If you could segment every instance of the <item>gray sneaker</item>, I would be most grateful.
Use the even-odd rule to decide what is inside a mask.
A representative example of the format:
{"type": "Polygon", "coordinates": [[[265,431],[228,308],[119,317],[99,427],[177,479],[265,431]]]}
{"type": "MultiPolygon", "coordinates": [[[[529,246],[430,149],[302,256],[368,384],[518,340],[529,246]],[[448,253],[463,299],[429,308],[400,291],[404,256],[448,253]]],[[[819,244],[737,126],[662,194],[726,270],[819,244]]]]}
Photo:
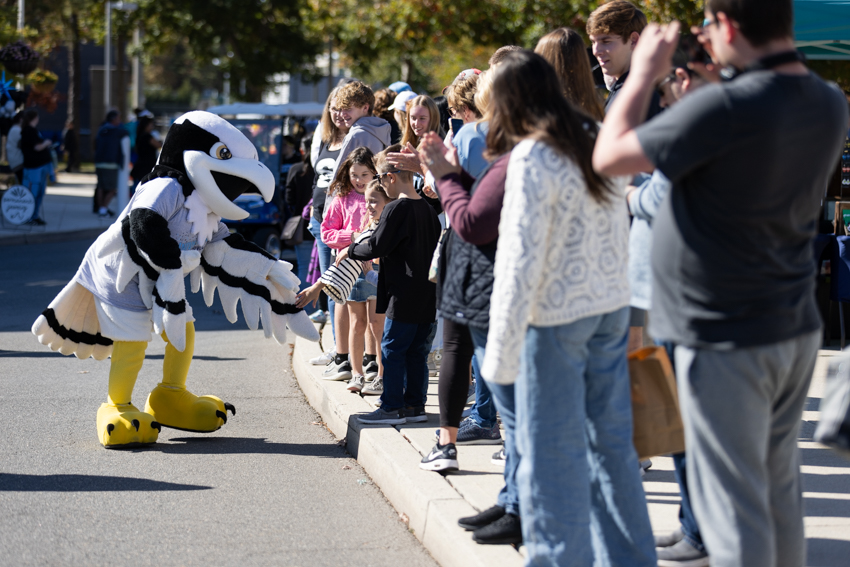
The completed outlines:
{"type": "Polygon", "coordinates": [[[362,390],[362,395],[381,395],[383,392],[383,377],[377,376],[373,381],[367,384],[362,390]]]}
{"type": "Polygon", "coordinates": [[[365,385],[365,377],[361,375],[354,375],[348,383],[347,390],[356,393],[360,393],[365,385]]]}
{"type": "Polygon", "coordinates": [[[471,445],[502,444],[502,440],[498,424],[489,429],[482,428],[475,423],[470,417],[461,422],[457,436],[456,445],[471,445]]]}
{"type": "Polygon", "coordinates": [[[434,377],[438,376],[441,364],[443,349],[435,349],[429,353],[427,360],[428,370],[430,377],[434,377]]]}
{"type": "Polygon", "coordinates": [[[361,414],[356,416],[358,421],[362,424],[366,425],[381,424],[398,425],[407,423],[403,410],[388,411],[381,408],[379,408],[368,414],[361,414]]]}
{"type": "Polygon", "coordinates": [[[655,536],[655,548],[664,548],[673,546],[684,538],[684,534],[680,526],[679,528],[665,535],[655,536]]]}
{"type": "Polygon", "coordinates": [[[657,549],[658,567],[709,567],[709,557],[706,553],[699,550],[694,547],[683,538],[681,541],[669,547],[661,548],[657,549]]]}

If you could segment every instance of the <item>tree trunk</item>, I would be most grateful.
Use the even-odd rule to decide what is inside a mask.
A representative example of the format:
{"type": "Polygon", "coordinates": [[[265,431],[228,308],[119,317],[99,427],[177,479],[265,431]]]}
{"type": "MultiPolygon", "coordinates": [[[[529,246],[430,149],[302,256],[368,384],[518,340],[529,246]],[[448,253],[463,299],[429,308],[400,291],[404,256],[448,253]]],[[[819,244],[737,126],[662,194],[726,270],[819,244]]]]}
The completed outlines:
{"type": "Polygon", "coordinates": [[[68,97],[68,117],[72,125],[71,135],[73,145],[77,148],[76,152],[69,153],[68,169],[74,171],[79,170],[80,160],[80,142],[79,133],[81,125],[80,116],[81,70],[80,37],[79,20],[78,15],[74,10],[70,17],[70,41],[67,46],[69,78],[68,97]]]}

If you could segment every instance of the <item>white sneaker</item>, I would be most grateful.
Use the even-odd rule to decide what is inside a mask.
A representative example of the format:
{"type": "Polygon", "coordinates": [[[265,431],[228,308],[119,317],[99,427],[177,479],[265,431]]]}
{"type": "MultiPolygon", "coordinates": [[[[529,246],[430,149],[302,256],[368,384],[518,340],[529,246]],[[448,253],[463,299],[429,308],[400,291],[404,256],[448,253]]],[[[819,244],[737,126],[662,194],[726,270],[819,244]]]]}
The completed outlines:
{"type": "Polygon", "coordinates": [[[337,365],[333,359],[322,373],[322,377],[324,380],[335,381],[350,380],[352,377],[352,371],[351,366],[348,360],[345,360],[337,365]]]}
{"type": "Polygon", "coordinates": [[[319,356],[309,360],[309,363],[313,365],[322,366],[326,365],[334,359],[336,353],[333,351],[323,353],[319,356]]]}

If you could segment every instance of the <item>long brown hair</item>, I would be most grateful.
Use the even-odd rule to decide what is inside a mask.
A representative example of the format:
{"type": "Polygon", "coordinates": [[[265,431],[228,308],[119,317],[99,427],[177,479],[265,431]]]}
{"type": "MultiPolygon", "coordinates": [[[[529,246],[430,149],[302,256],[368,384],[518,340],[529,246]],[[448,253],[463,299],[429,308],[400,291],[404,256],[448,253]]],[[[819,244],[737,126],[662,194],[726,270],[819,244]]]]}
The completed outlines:
{"type": "Polygon", "coordinates": [[[595,136],[598,129],[595,121],[574,108],[563,95],[558,77],[550,64],[539,55],[527,50],[523,50],[508,54],[494,70],[493,84],[490,105],[490,122],[485,157],[491,159],[510,151],[522,140],[529,138],[541,141],[556,151],[572,159],[582,172],[589,193],[597,202],[605,202],[614,193],[607,180],[593,170],[591,161],[595,136]]]}
{"type": "Polygon", "coordinates": [[[339,197],[345,197],[352,191],[353,187],[350,178],[350,170],[353,165],[358,164],[367,167],[373,174],[377,174],[374,162],[374,154],[368,147],[362,146],[353,150],[340,165],[338,169],[335,177],[328,190],[328,195],[335,195],[339,197]]]}
{"type": "Polygon", "coordinates": [[[341,131],[336,125],[331,118],[330,109],[332,102],[340,87],[336,87],[329,94],[324,107],[321,119],[321,140],[327,145],[341,142],[345,138],[341,131]]]}
{"type": "Polygon", "coordinates": [[[569,101],[590,116],[601,122],[604,118],[604,112],[602,102],[596,91],[590,66],[589,60],[583,40],[579,33],[569,28],[561,27],[541,38],[534,50],[552,65],[560,80],[562,93],[569,101]]]}
{"type": "Polygon", "coordinates": [[[440,126],[440,113],[435,101],[426,95],[419,95],[407,103],[407,110],[405,114],[405,119],[403,127],[403,135],[401,143],[401,147],[405,147],[409,141],[414,147],[418,147],[420,139],[414,132],[410,124],[410,115],[413,108],[418,106],[426,108],[429,112],[430,118],[427,131],[442,134],[442,130],[440,126]]]}

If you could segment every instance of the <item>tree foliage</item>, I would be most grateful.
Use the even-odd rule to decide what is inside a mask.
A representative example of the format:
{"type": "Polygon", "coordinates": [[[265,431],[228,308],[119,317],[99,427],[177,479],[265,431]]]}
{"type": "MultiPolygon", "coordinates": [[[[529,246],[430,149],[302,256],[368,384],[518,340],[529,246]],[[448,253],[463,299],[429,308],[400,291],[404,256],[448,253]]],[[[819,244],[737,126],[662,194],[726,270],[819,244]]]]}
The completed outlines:
{"type": "Polygon", "coordinates": [[[229,73],[231,82],[238,86],[243,80],[247,88],[246,98],[258,98],[275,73],[295,72],[311,61],[321,48],[321,44],[308,33],[309,29],[302,19],[302,0],[140,0],[138,10],[128,18],[128,26],[140,21],[145,31],[143,51],[150,56],[168,55],[178,46],[185,49],[191,61],[200,66],[215,64],[225,73],[229,73]]]}
{"type": "MultiPolygon", "coordinates": [[[[309,14],[304,18],[312,24],[312,33],[331,40],[344,55],[346,62],[358,76],[383,82],[403,77],[423,88],[434,88],[465,68],[484,64],[493,50],[501,45],[512,44],[532,48],[540,37],[560,26],[572,27],[584,35],[588,15],[604,2],[597,0],[339,0],[330,3],[323,0],[309,0],[309,14]]],[[[679,18],[687,26],[702,22],[702,0],[642,0],[637,3],[651,21],[664,22],[679,18]]]]}

